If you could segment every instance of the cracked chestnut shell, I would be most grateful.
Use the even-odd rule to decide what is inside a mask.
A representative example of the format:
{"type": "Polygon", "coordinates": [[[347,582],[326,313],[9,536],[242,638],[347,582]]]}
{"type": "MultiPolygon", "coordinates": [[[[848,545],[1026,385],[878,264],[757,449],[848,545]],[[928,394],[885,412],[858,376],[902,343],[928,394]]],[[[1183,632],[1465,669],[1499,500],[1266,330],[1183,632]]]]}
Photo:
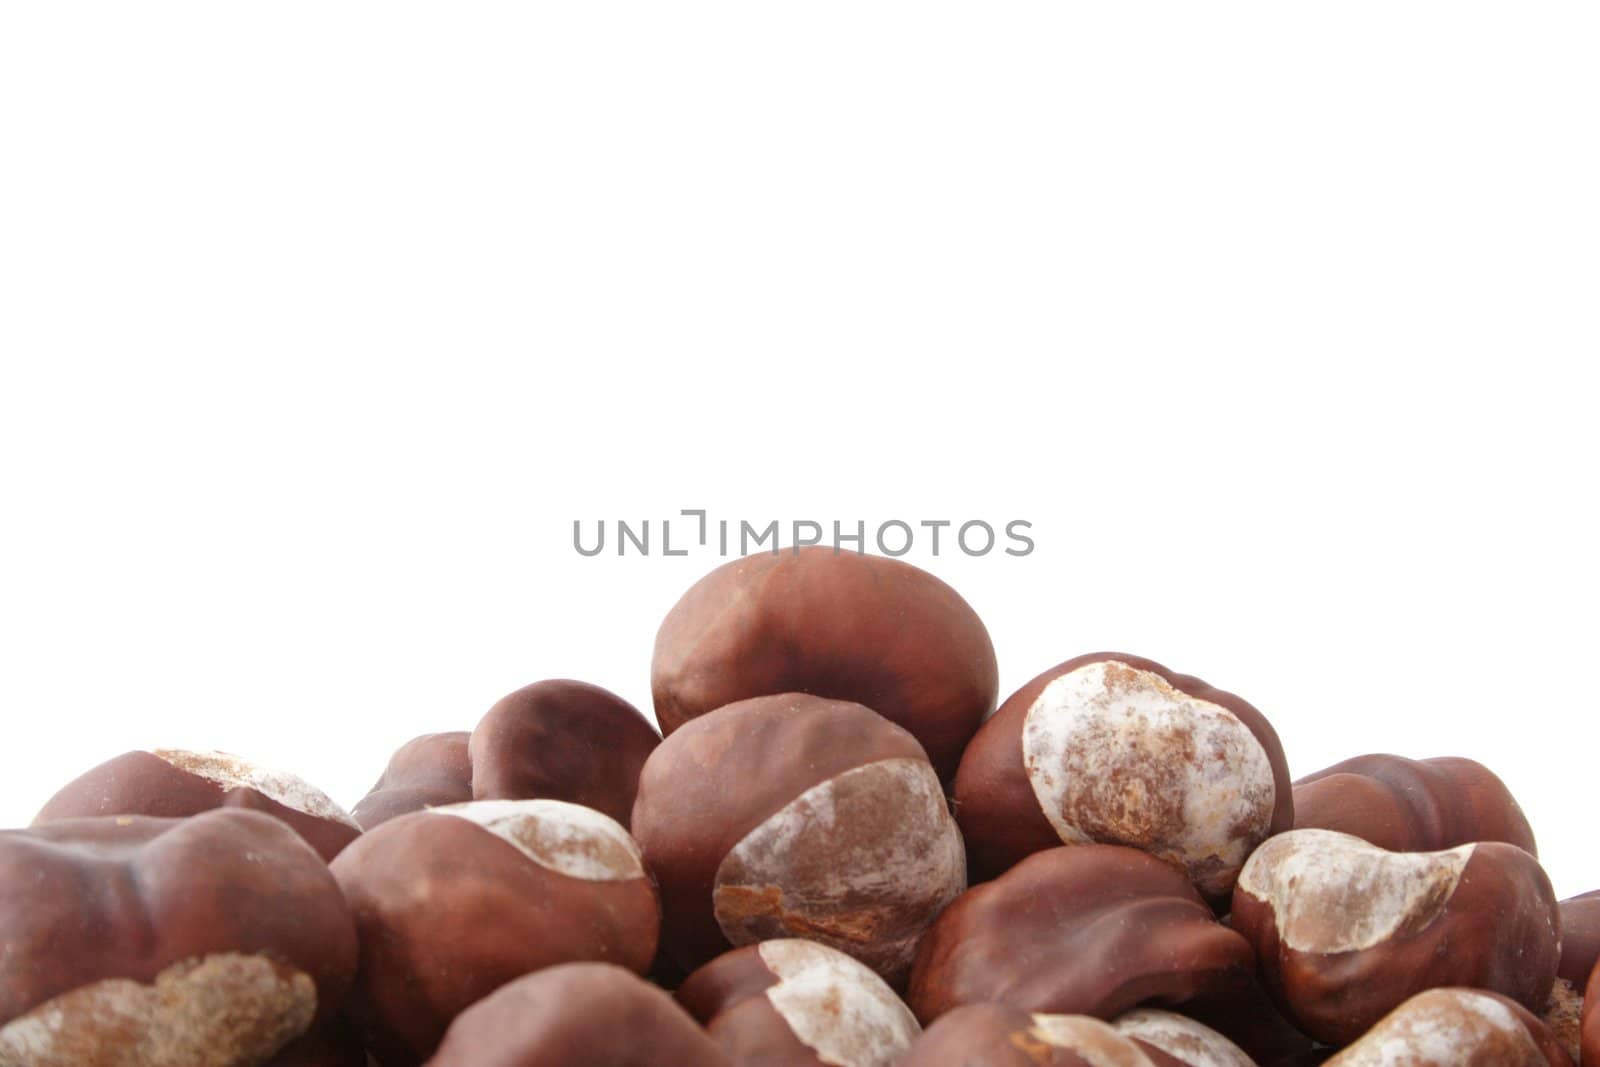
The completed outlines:
{"type": "Polygon", "coordinates": [[[1032,855],[998,879],[970,889],[940,914],[918,949],[906,999],[924,1025],[963,1004],[997,1000],[1036,1013],[1092,1015],[1106,1020],[1149,1001],[1174,1005],[1201,995],[1245,989],[1255,965],[1245,938],[1219,923],[1182,871],[1140,850],[1112,845],[1063,846],[1032,855]]]}
{"type": "Polygon", "coordinates": [[[156,817],[184,817],[219,808],[240,808],[264,812],[291,827],[329,861],[362,832],[356,821],[328,796],[295,775],[265,768],[225,752],[158,749],[128,752],[91,769],[59,790],[35,817],[35,826],[60,820],[102,816],[133,815],[156,817]]]}
{"type": "Polygon", "coordinates": [[[1520,1004],[1491,992],[1466,988],[1436,988],[1413,995],[1353,1043],[1326,1061],[1324,1067],[1573,1067],[1573,1062],[1547,1028],[1520,1004]]]}
{"type": "Polygon", "coordinates": [[[935,576],[896,559],[810,547],[739,559],[715,569],[690,588],[666,616],[657,635],[652,666],[652,689],[657,719],[668,736],[690,720],[727,704],[763,695],[796,692],[861,703],[912,732],[943,780],[953,774],[963,749],[995,702],[999,680],[994,650],[985,626],[965,600],[935,576]]]}
{"type": "Polygon", "coordinates": [[[469,756],[469,733],[461,731],[419,735],[395,751],[376,783],[354,807],[351,814],[367,832],[395,817],[434,807],[466,802],[473,799],[471,762],[469,756]]]}
{"type": "Polygon", "coordinates": [[[957,815],[977,874],[993,877],[1032,853],[1063,844],[1108,843],[1141,848],[1185,870],[1208,900],[1224,902],[1248,854],[1267,837],[1293,825],[1293,798],[1285,757],[1275,732],[1262,714],[1244,700],[1143,658],[1119,653],[1095,653],[1068,660],[1033,679],[1004,702],[973,739],[962,760],[954,785],[957,815]]]}
{"type": "Polygon", "coordinates": [[[466,1010],[453,1022],[428,1067],[659,1067],[664,1064],[691,1067],[734,1067],[721,1050],[667,994],[623,968],[605,963],[573,963],[550,967],[508,983],[466,1010]]]}
{"type": "Polygon", "coordinates": [[[132,816],[64,820],[0,835],[0,1063],[44,1067],[139,1063],[216,1067],[264,1063],[292,1040],[330,1019],[351,983],[357,962],[356,934],[349,910],[322,858],[281,821],[257,812],[222,808],[181,820],[132,816]]]}
{"type": "Polygon", "coordinates": [[[1109,1023],[1084,1015],[1034,1014],[999,1002],[966,1005],[939,1018],[914,1045],[900,1067],[1178,1067],[1254,1067],[1254,1062],[1224,1037],[1191,1019],[1163,1011],[1137,1010],[1109,1023]]]}
{"type": "Polygon", "coordinates": [[[819,943],[797,939],[773,939],[727,952],[686,978],[675,998],[696,1018],[736,1064],[761,1064],[767,1067],[820,1067],[843,1064],[853,1067],[894,1067],[920,1032],[919,1023],[893,990],[875,973],[851,957],[819,943]]]}
{"type": "Polygon", "coordinates": [[[539,968],[580,960],[611,961],[643,974],[654,956],[659,930],[658,902],[636,846],[622,825],[592,809],[553,800],[469,802],[400,816],[367,833],[339,857],[331,867],[351,906],[360,938],[360,968],[346,1008],[368,1047],[389,1067],[416,1063],[430,1055],[455,1015],[502,984],[539,968]]]}
{"type": "Polygon", "coordinates": [[[645,764],[633,815],[633,830],[662,892],[665,947],[679,964],[690,970],[733,947],[781,937],[803,937],[830,945],[863,962],[893,984],[903,979],[918,939],[936,914],[965,887],[965,863],[961,840],[935,772],[913,735],[859,704],[800,694],[784,694],[741,701],[690,721],[667,738],[645,764]]]}
{"type": "Polygon", "coordinates": [[[1517,847],[1492,841],[1432,853],[1389,852],[1353,836],[1309,828],[1276,836],[1254,853],[1235,887],[1231,923],[1254,946],[1268,990],[1303,1031],[1329,1044],[1353,1041],[1413,994],[1435,986],[1471,986],[1506,995],[1535,1011],[1543,1008],[1554,981],[1559,954],[1559,915],[1550,882],[1535,858],[1517,847]]]}
{"type": "Polygon", "coordinates": [[[1295,827],[1332,830],[1354,835],[1390,851],[1438,851],[1470,843],[1496,841],[1511,844],[1537,856],[1534,834],[1522,810],[1504,783],[1483,765],[1469,759],[1450,757],[1415,760],[1387,753],[1355,757],[1300,779],[1294,784],[1295,827]]]}

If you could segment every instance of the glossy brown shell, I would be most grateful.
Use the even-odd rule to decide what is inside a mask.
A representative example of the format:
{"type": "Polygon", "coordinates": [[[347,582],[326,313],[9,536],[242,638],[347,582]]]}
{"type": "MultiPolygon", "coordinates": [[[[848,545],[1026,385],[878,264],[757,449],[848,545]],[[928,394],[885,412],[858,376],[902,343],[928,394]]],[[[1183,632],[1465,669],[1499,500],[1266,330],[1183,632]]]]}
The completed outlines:
{"type": "Polygon", "coordinates": [[[353,818],[368,831],[396,817],[425,809],[472,800],[472,768],[469,755],[469,732],[460,731],[420,735],[407,742],[394,752],[377,782],[352,810],[353,818]]]}

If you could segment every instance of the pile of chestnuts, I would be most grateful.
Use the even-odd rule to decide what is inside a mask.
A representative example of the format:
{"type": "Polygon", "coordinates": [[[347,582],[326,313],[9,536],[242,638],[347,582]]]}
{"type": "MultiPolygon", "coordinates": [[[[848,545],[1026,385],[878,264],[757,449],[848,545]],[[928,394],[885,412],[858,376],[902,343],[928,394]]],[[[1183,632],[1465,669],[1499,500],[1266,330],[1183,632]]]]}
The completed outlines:
{"type": "Polygon", "coordinates": [[[29,828],[0,832],[0,1067],[563,1067],[799,1065],[854,1067],[1243,1067],[1249,1065],[1600,1067],[1600,893],[1557,903],[1522,810],[1496,775],[1470,759],[1364,755],[1293,782],[1274,726],[1246,700],[1138,656],[1102,652],[1066,659],[998,704],[996,657],[983,622],[947,584],[898,560],[813,548],[733,560],[695,583],[661,623],[651,669],[657,728],[628,702],[592,684],[544,680],[504,697],[469,732],[423,735],[400,746],[372,790],[348,812],[305,781],[220,753],[155,749],[119,755],[60,788],[29,828]]]}

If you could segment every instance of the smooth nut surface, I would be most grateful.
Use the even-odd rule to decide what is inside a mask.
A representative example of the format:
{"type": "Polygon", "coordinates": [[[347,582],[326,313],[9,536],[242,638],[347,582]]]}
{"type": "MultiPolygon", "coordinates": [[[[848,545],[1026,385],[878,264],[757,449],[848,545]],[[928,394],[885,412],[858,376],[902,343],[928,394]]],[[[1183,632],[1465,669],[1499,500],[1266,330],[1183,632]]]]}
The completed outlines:
{"type": "Polygon", "coordinates": [[[350,985],[358,957],[352,916],[324,862],[305,841],[277,819],[255,812],[222,808],[180,820],[129,816],[66,820],[0,836],[0,1064],[57,1067],[158,1063],[184,1067],[222,1067],[262,1063],[314,1024],[329,1020],[350,985]]]}
{"type": "Polygon", "coordinates": [[[228,753],[169,749],[128,752],[91,769],[58,791],[36,816],[35,826],[60,820],[100,816],[184,817],[223,807],[256,810],[282,820],[329,861],[362,832],[357,822],[327,795],[291,773],[265,768],[228,753]]]}
{"type": "Polygon", "coordinates": [[[393,818],[429,808],[473,800],[472,769],[469,753],[470,734],[466,732],[447,732],[421,735],[407,742],[394,753],[374,786],[353,808],[353,817],[366,830],[371,830],[393,818]]]}
{"type": "Polygon", "coordinates": [[[1241,699],[1143,658],[1115,653],[1098,653],[1070,660],[1042,674],[1011,696],[981,729],[965,753],[955,783],[956,811],[977,868],[995,875],[1030,853],[1061,844],[1108,843],[1141,848],[1185,870],[1208,899],[1224,901],[1249,852],[1268,836],[1293,824],[1292,795],[1281,745],[1266,718],[1241,699]]]}
{"type": "Polygon", "coordinates": [[[1253,1061],[1224,1037],[1187,1018],[1160,1011],[1138,1010],[1109,1023],[1089,1016],[1031,1013],[1013,1006],[996,1003],[976,1003],[956,1009],[937,1020],[912,1047],[901,1067],[1111,1067],[1253,1067],[1253,1061]]]}
{"type": "Polygon", "coordinates": [[[1583,1004],[1581,1038],[1582,1060],[1583,1064],[1600,1063],[1600,964],[1597,965],[1587,985],[1583,1004]]]}
{"type": "Polygon", "coordinates": [[[724,1053],[668,995],[620,967],[597,963],[575,963],[546,968],[505,985],[464,1011],[452,1024],[428,1067],[659,1067],[667,1064],[700,1067],[734,1067],[724,1053]]]}
{"type": "Polygon", "coordinates": [[[1038,1013],[1091,1015],[1107,1019],[1147,1002],[1175,1004],[1200,995],[1244,988],[1254,968],[1250,949],[1243,937],[1222,925],[1182,872],[1138,849],[1109,845],[1063,846],[1033,855],[996,880],[971,888],[942,913],[920,945],[906,998],[924,1024],[961,1005],[993,1000],[1038,1013]]]}
{"type": "Polygon", "coordinates": [[[1328,1044],[1352,1041],[1411,995],[1434,986],[1470,985],[1502,993],[1535,1010],[1543,1007],[1555,977],[1559,939],[1558,912],[1548,879],[1532,855],[1504,843],[1487,843],[1430,853],[1389,852],[1353,836],[1308,828],[1273,837],[1252,855],[1235,889],[1232,924],[1255,948],[1267,988],[1303,1030],[1328,1044]]]}
{"type": "Polygon", "coordinates": [[[1572,1067],[1572,1061],[1542,1024],[1516,1002],[1483,990],[1460,988],[1436,988],[1412,996],[1351,1045],[1327,1061],[1327,1067],[1572,1067]]]}
{"type": "Polygon", "coordinates": [[[690,588],[666,616],[657,635],[652,665],[652,688],[657,719],[668,735],[695,717],[734,702],[765,695],[798,692],[863,704],[908,730],[920,742],[941,778],[952,776],[965,745],[994,705],[999,681],[994,649],[983,623],[959,594],[931,574],[894,559],[815,547],[738,559],[717,568],[690,588]]]}

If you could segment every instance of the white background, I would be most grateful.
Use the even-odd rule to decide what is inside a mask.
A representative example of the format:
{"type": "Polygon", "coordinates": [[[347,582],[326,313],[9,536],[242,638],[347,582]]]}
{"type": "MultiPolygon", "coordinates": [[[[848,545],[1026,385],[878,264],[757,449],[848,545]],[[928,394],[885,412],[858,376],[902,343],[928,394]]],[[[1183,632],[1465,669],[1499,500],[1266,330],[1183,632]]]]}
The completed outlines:
{"type": "Polygon", "coordinates": [[[1600,888],[1593,792],[1597,766],[1596,359],[1600,260],[1597,8],[1558,4],[916,5],[224,5],[7,5],[0,19],[0,433],[4,513],[0,528],[0,824],[22,824],[60,783],[121,750],[161,744],[224,748],[298,772],[353,804],[398,744],[420,731],[469,727],[501,693],[544,676],[584,677],[647,706],[650,644],[662,613],[715,558],[579,558],[570,545],[573,519],[656,519],[698,506],[730,519],[1028,519],[1039,545],[1030,558],[911,555],[965,593],[992,628],[1006,692],[1065,657],[1101,647],[1143,653],[1247,696],[1276,723],[1297,776],[1361,751],[1472,755],[1496,768],[1523,801],[1561,894],[1600,888]]]}

